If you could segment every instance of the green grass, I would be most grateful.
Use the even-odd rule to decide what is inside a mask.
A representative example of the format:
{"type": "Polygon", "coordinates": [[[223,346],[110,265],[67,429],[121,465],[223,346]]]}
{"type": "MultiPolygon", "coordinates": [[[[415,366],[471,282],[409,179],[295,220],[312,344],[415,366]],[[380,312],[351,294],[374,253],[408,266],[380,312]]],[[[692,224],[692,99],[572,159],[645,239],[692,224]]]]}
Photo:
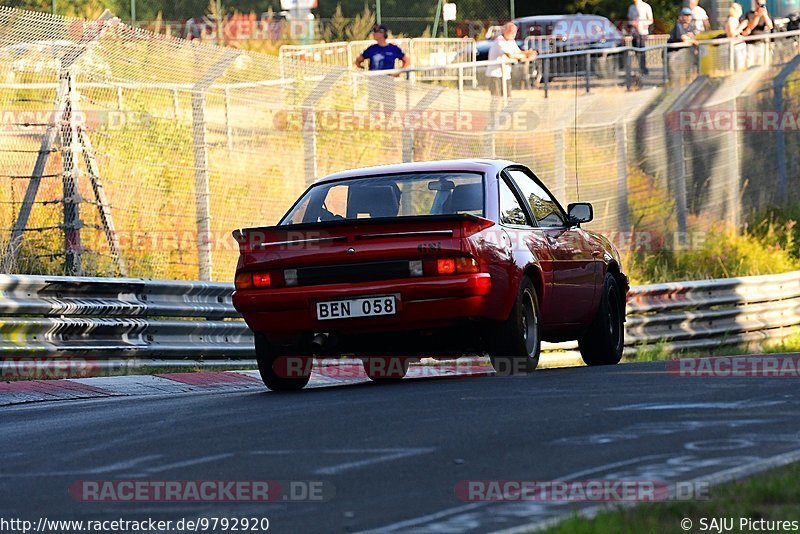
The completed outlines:
{"type": "Polygon", "coordinates": [[[716,356],[732,356],[750,354],[767,354],[800,353],[800,327],[793,327],[786,337],[779,339],[726,346],[702,350],[670,351],[665,341],[652,344],[638,346],[634,355],[624,357],[624,361],[631,362],[660,361],[679,358],[690,358],[716,356]]]}
{"type": "Polygon", "coordinates": [[[710,488],[710,499],[641,505],[629,508],[620,508],[604,512],[589,520],[575,516],[544,532],[551,534],[628,533],[642,534],[651,533],[700,532],[701,518],[734,518],[734,532],[750,532],[749,528],[739,529],[739,518],[743,518],[785,521],[800,521],[800,463],[795,463],[747,479],[710,488]],[[681,521],[686,518],[692,521],[693,527],[688,530],[681,529],[681,521]]]}
{"type": "Polygon", "coordinates": [[[780,273],[800,269],[800,254],[797,248],[797,233],[796,220],[774,211],[752,218],[759,223],[749,225],[739,234],[722,228],[712,228],[708,232],[696,235],[694,245],[688,250],[675,250],[667,247],[654,251],[637,251],[628,253],[622,260],[634,284],[641,284],[688,280],[698,280],[780,273]]]}

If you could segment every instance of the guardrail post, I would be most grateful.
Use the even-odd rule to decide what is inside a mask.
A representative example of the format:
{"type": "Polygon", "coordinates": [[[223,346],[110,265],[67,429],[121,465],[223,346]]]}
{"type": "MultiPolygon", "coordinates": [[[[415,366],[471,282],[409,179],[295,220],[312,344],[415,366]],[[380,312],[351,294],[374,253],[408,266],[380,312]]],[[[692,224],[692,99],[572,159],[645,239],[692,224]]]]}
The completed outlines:
{"type": "Polygon", "coordinates": [[[555,130],[555,138],[553,155],[554,159],[554,174],[555,192],[556,198],[565,201],[566,195],[566,185],[565,181],[566,161],[565,130],[555,130]]]}
{"type": "Polygon", "coordinates": [[[617,192],[618,226],[619,230],[629,230],[629,224],[628,188],[627,181],[627,126],[623,119],[617,123],[616,130],[617,170],[617,192]]]}

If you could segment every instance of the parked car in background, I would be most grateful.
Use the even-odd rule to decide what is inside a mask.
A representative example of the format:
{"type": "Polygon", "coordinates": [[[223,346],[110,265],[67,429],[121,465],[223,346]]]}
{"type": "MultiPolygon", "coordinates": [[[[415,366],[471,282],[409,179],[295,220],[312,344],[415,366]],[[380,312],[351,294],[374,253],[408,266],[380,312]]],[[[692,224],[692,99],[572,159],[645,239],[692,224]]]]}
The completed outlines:
{"type": "Polygon", "coordinates": [[[233,303],[255,335],[255,352],[262,379],[270,390],[300,389],[308,382],[313,357],[362,357],[367,375],[374,380],[402,379],[412,359],[422,356],[454,358],[466,354],[489,354],[497,372],[531,372],[538,364],[541,341],[576,340],[587,365],[615,364],[622,358],[627,282],[617,251],[605,237],[580,227],[594,218],[590,203],[572,203],[565,210],[530,169],[512,161],[475,159],[398,164],[341,172],[319,180],[304,193],[277,225],[234,231],[240,250],[233,303]]]}
{"type": "MultiPolygon", "coordinates": [[[[598,50],[608,50],[624,45],[624,36],[608,18],[597,15],[574,14],[576,15],[546,15],[518,18],[513,21],[518,27],[516,42],[521,49],[535,49],[539,54],[568,52],[587,49],[598,50]]],[[[617,69],[621,67],[622,55],[609,53],[595,55],[591,66],[593,75],[604,77],[612,77],[617,69]]],[[[549,70],[550,78],[574,76],[576,69],[581,72],[585,70],[585,59],[565,58],[550,61],[549,70]]],[[[489,39],[477,43],[477,60],[486,60],[493,40],[489,39]]],[[[538,68],[539,80],[544,75],[541,63],[538,68]]]]}

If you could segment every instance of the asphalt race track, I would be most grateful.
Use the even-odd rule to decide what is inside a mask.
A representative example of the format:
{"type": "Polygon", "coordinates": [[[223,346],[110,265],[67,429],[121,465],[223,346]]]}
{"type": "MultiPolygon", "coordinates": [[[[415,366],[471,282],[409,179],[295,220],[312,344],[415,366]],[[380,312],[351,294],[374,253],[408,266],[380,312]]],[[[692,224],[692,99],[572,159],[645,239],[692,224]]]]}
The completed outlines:
{"type": "Polygon", "coordinates": [[[664,362],[605,367],[540,370],[527,376],[407,380],[391,385],[365,383],[280,394],[257,390],[193,394],[174,397],[108,398],[0,407],[2,456],[0,516],[59,519],[176,519],[206,517],[268,517],[273,532],[356,532],[360,531],[449,532],[482,532],[510,529],[561,516],[582,505],[557,502],[467,502],[457,499],[453,488],[462,480],[584,480],[615,479],[667,481],[714,480],[712,474],[740,474],[800,458],[800,400],[796,381],[790,378],[685,378],[667,374],[664,362]],[[152,502],[77,502],[67,489],[80,480],[133,480],[322,481],[330,500],[309,502],[242,503],[152,502]]]}

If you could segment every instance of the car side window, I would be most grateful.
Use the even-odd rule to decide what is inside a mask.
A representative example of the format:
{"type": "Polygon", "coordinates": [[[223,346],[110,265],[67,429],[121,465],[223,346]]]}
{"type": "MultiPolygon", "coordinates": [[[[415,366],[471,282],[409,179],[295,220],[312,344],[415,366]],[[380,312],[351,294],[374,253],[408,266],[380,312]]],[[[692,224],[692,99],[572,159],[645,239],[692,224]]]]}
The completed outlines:
{"type": "Polygon", "coordinates": [[[500,220],[501,224],[515,225],[530,226],[525,213],[516,196],[504,179],[499,180],[500,193],[499,198],[500,220]]]}
{"type": "Polygon", "coordinates": [[[551,195],[534,180],[521,170],[508,170],[507,172],[517,185],[528,202],[535,219],[540,227],[547,228],[557,228],[566,226],[566,220],[560,208],[551,195]]]}

